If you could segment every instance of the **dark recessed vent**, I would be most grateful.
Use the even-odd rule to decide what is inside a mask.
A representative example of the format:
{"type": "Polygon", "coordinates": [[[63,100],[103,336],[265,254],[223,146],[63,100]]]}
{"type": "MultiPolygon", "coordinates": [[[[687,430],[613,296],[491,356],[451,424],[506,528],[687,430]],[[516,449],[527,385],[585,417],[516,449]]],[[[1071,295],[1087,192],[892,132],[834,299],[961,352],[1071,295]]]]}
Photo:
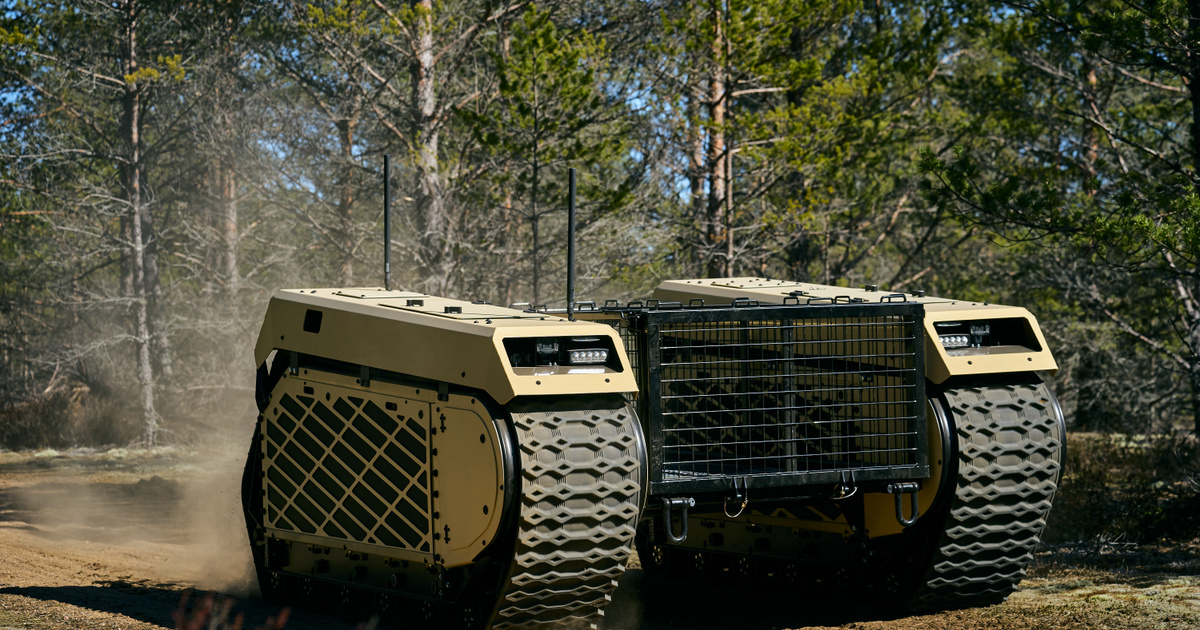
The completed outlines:
{"type": "Polygon", "coordinates": [[[322,325],[323,312],[318,310],[308,309],[306,312],[303,325],[303,332],[314,333],[314,334],[319,333],[322,325]]]}

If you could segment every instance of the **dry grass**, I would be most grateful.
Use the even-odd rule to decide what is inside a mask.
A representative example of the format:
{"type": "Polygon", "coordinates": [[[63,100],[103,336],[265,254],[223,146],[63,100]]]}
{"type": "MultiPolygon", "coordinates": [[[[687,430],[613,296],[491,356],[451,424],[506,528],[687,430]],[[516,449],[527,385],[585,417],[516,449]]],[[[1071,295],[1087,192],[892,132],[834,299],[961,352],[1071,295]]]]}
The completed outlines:
{"type": "Polygon", "coordinates": [[[137,416],[108,398],[93,395],[85,387],[72,390],[60,390],[32,400],[0,408],[0,449],[17,450],[54,448],[59,449],[81,446],[128,444],[137,439],[139,429],[131,419],[137,416]]]}

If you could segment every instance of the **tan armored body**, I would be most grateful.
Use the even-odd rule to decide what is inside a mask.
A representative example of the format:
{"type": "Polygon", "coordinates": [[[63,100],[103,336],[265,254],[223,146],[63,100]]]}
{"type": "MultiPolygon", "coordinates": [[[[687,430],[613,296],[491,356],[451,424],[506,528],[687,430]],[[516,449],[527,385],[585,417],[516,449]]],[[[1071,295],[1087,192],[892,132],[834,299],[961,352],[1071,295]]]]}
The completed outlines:
{"type": "Polygon", "coordinates": [[[574,321],[552,314],[376,289],[324,289],[278,292],[270,303],[256,350],[260,415],[242,492],[263,594],[279,600],[373,605],[390,615],[430,626],[529,627],[570,622],[596,625],[636,542],[645,570],[664,576],[805,583],[836,574],[874,577],[897,603],[918,609],[998,602],[1015,588],[1039,538],[1059,478],[1064,434],[1061,412],[1042,376],[1056,367],[1035,320],[1024,309],[754,278],[665,281],[648,302],[584,307],[574,321]]]}

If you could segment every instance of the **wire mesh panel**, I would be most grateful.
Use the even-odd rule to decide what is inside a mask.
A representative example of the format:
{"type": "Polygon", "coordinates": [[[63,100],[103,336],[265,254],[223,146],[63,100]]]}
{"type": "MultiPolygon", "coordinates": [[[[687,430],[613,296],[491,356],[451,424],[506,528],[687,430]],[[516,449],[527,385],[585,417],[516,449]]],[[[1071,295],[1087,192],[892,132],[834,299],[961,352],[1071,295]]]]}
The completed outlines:
{"type": "Polygon", "coordinates": [[[836,305],[690,309],[631,314],[633,336],[645,341],[637,346],[642,410],[650,433],[653,493],[729,490],[731,477],[750,479],[759,487],[839,482],[850,472],[857,481],[918,478],[926,475],[922,307],[918,304],[840,304],[836,305]]]}

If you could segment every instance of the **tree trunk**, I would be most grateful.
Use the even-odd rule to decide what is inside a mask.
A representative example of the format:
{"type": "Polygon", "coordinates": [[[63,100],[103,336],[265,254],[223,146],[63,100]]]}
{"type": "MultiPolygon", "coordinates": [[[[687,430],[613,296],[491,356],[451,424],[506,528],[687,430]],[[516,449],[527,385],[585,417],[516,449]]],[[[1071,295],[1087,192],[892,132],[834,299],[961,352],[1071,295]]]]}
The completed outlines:
{"type": "MultiPolygon", "coordinates": [[[[147,223],[146,208],[142,201],[141,181],[142,175],[140,125],[140,86],[132,81],[126,84],[124,99],[124,134],[128,160],[125,166],[127,195],[130,209],[130,226],[132,250],[132,282],[135,323],[135,339],[137,346],[137,368],[143,416],[143,440],[147,448],[154,447],[157,416],[154,405],[154,382],[151,355],[151,337],[146,286],[146,249],[142,227],[147,223]]],[[[133,75],[138,71],[137,54],[137,4],[131,1],[125,4],[127,19],[125,38],[125,56],[123,72],[125,76],[133,75]]]]}
{"type": "Polygon", "coordinates": [[[238,267],[238,205],[236,175],[232,169],[220,169],[221,200],[220,243],[222,248],[220,260],[220,267],[224,282],[225,295],[228,302],[231,315],[236,319],[238,308],[238,294],[240,287],[240,281],[238,267]]]}
{"type": "MultiPolygon", "coordinates": [[[[139,201],[141,220],[141,236],[144,249],[144,270],[143,277],[154,357],[158,370],[158,380],[160,387],[170,388],[173,380],[173,360],[172,349],[167,327],[166,307],[159,270],[158,259],[159,250],[152,217],[149,207],[139,201]]],[[[145,165],[141,162],[139,150],[138,173],[138,181],[144,180],[145,165]]]]}
{"type": "MultiPolygon", "coordinates": [[[[1188,0],[1188,7],[1189,75],[1188,85],[1190,101],[1192,109],[1191,132],[1191,154],[1193,173],[1200,168],[1200,0],[1188,0]]],[[[1194,359],[1188,368],[1192,389],[1192,405],[1194,417],[1194,433],[1200,436],[1200,359],[1194,359]]],[[[1193,358],[1200,352],[1200,322],[1192,322],[1192,344],[1193,358]]],[[[1194,193],[1198,187],[1193,185],[1194,193]]]]}
{"type": "Polygon", "coordinates": [[[354,134],[357,123],[357,112],[349,118],[337,121],[342,162],[341,167],[342,174],[337,209],[339,224],[339,236],[341,241],[339,245],[340,269],[339,279],[341,286],[348,287],[354,286],[353,271],[353,264],[355,249],[353,223],[353,206],[355,202],[355,190],[353,182],[353,150],[354,134]]]}
{"type": "MultiPolygon", "coordinates": [[[[701,114],[704,88],[700,81],[695,78],[696,74],[688,74],[686,103],[687,119],[686,123],[687,139],[688,174],[692,220],[698,225],[707,226],[705,192],[705,178],[706,170],[704,125],[701,121],[701,114]]],[[[692,262],[695,274],[702,274],[706,271],[707,259],[702,248],[695,248],[701,251],[692,250],[692,262]]]]}
{"type": "Polygon", "coordinates": [[[726,230],[726,198],[727,170],[725,162],[727,155],[725,143],[726,93],[726,82],[724,58],[725,54],[723,9],[720,0],[711,0],[711,10],[713,29],[711,78],[709,88],[709,122],[711,126],[707,164],[709,184],[708,211],[705,227],[708,263],[707,272],[708,277],[723,277],[729,275],[729,261],[725,253],[725,241],[728,237],[726,230]]]}
{"type": "MultiPolygon", "coordinates": [[[[120,264],[120,278],[119,291],[121,296],[131,296],[135,294],[134,283],[134,270],[132,256],[127,254],[122,256],[120,264]]],[[[130,214],[122,214],[119,219],[120,238],[123,243],[132,243],[133,239],[133,234],[131,218],[130,214]]],[[[125,173],[126,181],[125,183],[128,187],[127,173],[125,173]]]]}
{"type": "Polygon", "coordinates": [[[1200,436],[1200,359],[1189,364],[1189,377],[1191,389],[1191,406],[1193,413],[1193,431],[1194,435],[1200,436]]]}
{"type": "Polygon", "coordinates": [[[1191,130],[1191,153],[1193,172],[1200,167],[1200,50],[1196,49],[1200,46],[1200,0],[1188,0],[1189,17],[1188,26],[1189,35],[1188,40],[1191,44],[1188,51],[1189,65],[1188,89],[1192,111],[1191,130]]]}
{"type": "MultiPolygon", "coordinates": [[[[1082,144],[1086,147],[1083,157],[1083,166],[1089,177],[1096,177],[1098,172],[1096,166],[1099,155],[1100,132],[1094,124],[1084,123],[1081,128],[1082,144]]],[[[1096,70],[1090,61],[1085,61],[1082,74],[1085,78],[1085,90],[1086,96],[1082,104],[1082,116],[1085,121],[1089,118],[1091,106],[1095,104],[1095,98],[1097,93],[1098,81],[1096,70]]],[[[1094,196],[1095,192],[1091,191],[1088,196],[1094,196]]]]}
{"type": "Polygon", "coordinates": [[[416,56],[411,68],[413,87],[413,135],[416,148],[415,162],[417,179],[415,206],[420,229],[419,242],[423,254],[425,281],[432,294],[447,294],[449,279],[444,259],[446,246],[444,194],[439,167],[438,149],[439,133],[435,118],[436,102],[434,70],[432,0],[414,0],[413,7],[416,13],[416,56]]]}

